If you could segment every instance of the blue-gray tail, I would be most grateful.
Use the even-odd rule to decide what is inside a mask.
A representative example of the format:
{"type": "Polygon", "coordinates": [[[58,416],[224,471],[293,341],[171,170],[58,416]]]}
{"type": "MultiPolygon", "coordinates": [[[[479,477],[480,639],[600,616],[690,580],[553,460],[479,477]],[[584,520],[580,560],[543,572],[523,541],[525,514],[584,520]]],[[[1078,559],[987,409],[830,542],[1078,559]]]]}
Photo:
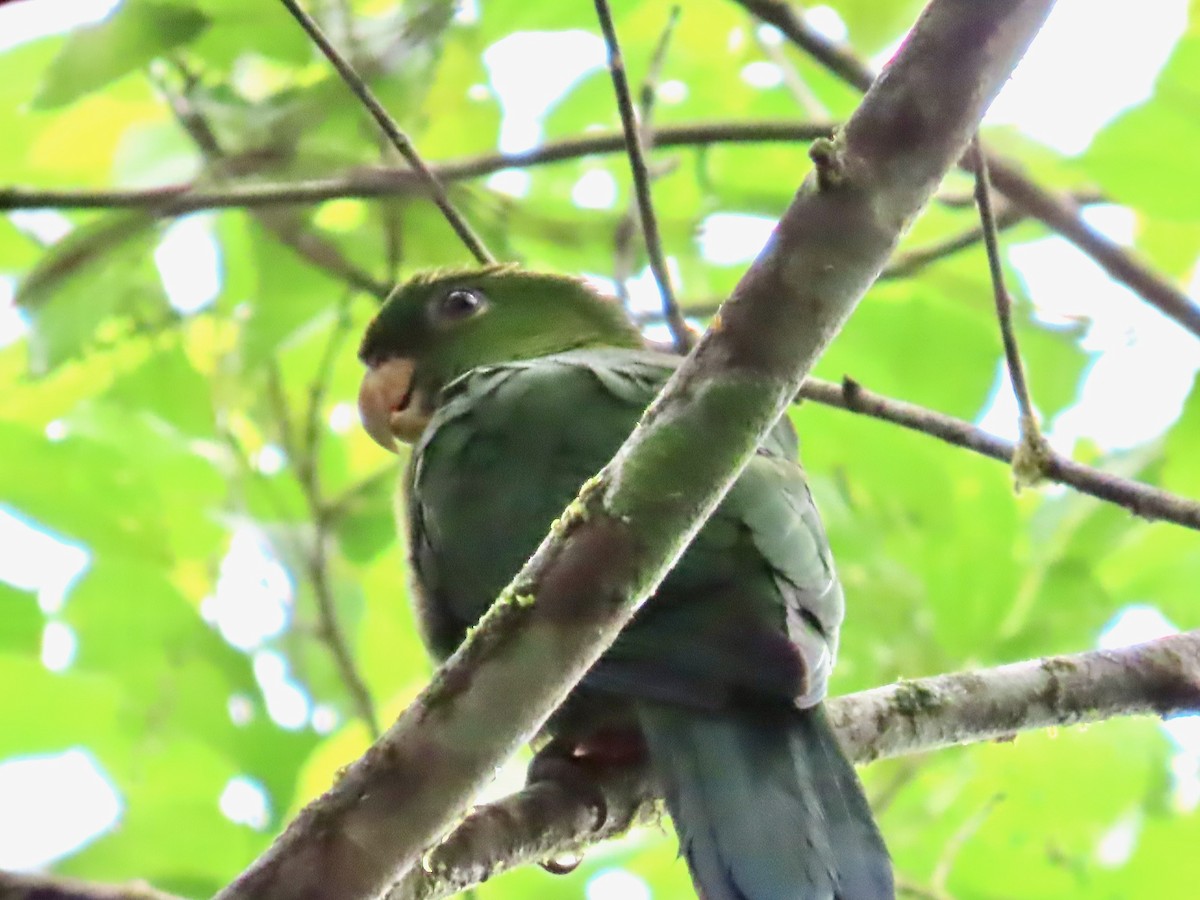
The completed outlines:
{"type": "Polygon", "coordinates": [[[696,887],[703,900],[891,900],[895,897],[891,861],[853,768],[843,756],[821,707],[803,711],[781,707],[709,714],[651,703],[638,703],[638,711],[651,756],[696,887]]]}

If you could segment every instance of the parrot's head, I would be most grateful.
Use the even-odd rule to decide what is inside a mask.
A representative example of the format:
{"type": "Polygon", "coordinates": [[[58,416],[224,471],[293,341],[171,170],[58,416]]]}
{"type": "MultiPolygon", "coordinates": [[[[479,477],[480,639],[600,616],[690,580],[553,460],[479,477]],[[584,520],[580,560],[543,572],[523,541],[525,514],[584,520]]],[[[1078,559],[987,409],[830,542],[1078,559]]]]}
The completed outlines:
{"type": "Polygon", "coordinates": [[[358,355],[367,368],[359,394],[360,414],[366,431],[381,446],[394,451],[396,439],[415,443],[433,415],[442,386],[480,365],[538,357],[581,347],[642,347],[642,338],[617,302],[598,293],[583,280],[563,275],[525,271],[510,264],[421,274],[395,289],[367,329],[358,355]]]}

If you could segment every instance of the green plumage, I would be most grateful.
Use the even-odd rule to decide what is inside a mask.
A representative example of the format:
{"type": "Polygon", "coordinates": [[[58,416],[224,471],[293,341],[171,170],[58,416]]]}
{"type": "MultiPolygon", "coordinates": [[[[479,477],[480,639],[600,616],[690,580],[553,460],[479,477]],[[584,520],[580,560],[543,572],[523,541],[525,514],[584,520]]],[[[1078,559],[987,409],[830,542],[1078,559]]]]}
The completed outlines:
{"type": "MultiPolygon", "coordinates": [[[[648,351],[599,349],[570,351],[533,360],[477,368],[449,385],[410,465],[406,509],[412,560],[422,598],[421,619],[434,652],[443,657],[450,653],[530,555],[583,483],[610,459],[678,361],[672,356],[648,351]]],[[[834,637],[841,618],[841,595],[800,467],[794,463],[797,439],[784,419],[659,590],[656,601],[618,640],[599,668],[597,678],[631,692],[657,692],[661,686],[643,674],[658,672],[697,704],[719,706],[730,692],[744,687],[786,700],[797,694],[799,669],[786,638],[788,611],[778,584],[805,596],[804,608],[834,637]],[[749,648],[776,653],[774,667],[744,653],[749,648]],[[613,663],[632,666],[636,672],[622,679],[613,663]],[[664,645],[659,633],[669,631],[672,640],[664,645]]],[[[812,697],[823,696],[832,650],[804,616],[794,616],[795,639],[812,648],[812,697]]]]}
{"type": "MultiPolygon", "coordinates": [[[[697,886],[707,900],[876,900],[892,896],[890,865],[852,769],[842,757],[819,709],[835,654],[844,603],[826,539],[798,462],[796,435],[787,419],[781,420],[663,584],[576,691],[568,705],[637,724],[645,736],[697,886]]],[[[502,347],[440,383],[428,425],[412,451],[403,503],[419,612],[426,642],[438,658],[449,655],[537,546],[579,487],[610,459],[679,361],[671,355],[631,347],[633,331],[619,329],[572,350],[570,331],[560,334],[559,352],[542,353],[545,337],[526,355],[518,342],[507,361],[502,347]]],[[[467,284],[488,302],[484,318],[497,322],[529,291],[500,277],[490,283],[459,274],[426,281],[405,306],[428,308],[425,295],[467,284]]],[[[523,273],[568,309],[576,303],[604,304],[589,291],[554,290],[565,282],[523,273]]],[[[551,720],[552,732],[586,735],[591,712],[551,720]]],[[[381,325],[364,342],[364,358],[381,355],[381,325]]],[[[400,316],[385,309],[379,318],[395,331],[400,316]]]]}

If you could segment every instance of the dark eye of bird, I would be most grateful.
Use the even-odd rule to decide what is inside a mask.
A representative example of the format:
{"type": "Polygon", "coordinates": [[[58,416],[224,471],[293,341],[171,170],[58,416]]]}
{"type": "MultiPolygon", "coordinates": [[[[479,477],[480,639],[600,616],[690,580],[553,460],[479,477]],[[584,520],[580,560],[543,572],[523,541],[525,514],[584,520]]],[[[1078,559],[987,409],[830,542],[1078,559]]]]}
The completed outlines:
{"type": "Polygon", "coordinates": [[[475,291],[464,289],[457,289],[451,291],[442,297],[437,307],[437,317],[444,321],[453,321],[463,319],[475,314],[483,309],[485,305],[484,298],[475,291]]]}

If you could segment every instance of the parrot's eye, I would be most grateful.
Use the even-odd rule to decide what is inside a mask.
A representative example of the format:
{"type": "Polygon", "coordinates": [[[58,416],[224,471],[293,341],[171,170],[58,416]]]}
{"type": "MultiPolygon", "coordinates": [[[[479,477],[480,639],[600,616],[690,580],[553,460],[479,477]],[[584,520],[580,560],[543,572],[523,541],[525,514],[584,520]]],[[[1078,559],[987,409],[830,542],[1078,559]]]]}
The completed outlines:
{"type": "Polygon", "coordinates": [[[440,298],[434,311],[436,319],[445,322],[451,322],[468,318],[482,311],[486,306],[485,298],[480,294],[472,290],[464,289],[454,289],[440,298]]]}

